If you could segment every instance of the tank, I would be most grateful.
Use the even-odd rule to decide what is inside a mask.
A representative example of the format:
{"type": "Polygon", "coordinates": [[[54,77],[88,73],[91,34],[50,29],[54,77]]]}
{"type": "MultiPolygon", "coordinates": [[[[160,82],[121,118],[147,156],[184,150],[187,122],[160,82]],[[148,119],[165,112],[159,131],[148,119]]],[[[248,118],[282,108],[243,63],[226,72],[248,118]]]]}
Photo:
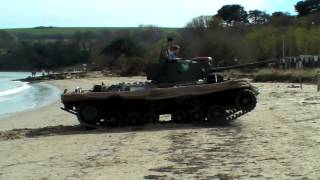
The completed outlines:
{"type": "Polygon", "coordinates": [[[73,92],[69,92],[65,91],[61,98],[63,105],[62,109],[77,116],[81,125],[88,128],[129,126],[142,125],[149,123],[162,123],[159,117],[162,115],[171,115],[171,120],[165,122],[217,125],[225,124],[251,111],[255,108],[257,101],[258,89],[248,82],[241,80],[224,80],[221,72],[225,70],[264,65],[275,61],[265,61],[256,63],[225,67],[216,67],[212,66],[212,58],[208,57],[202,57],[189,60],[185,59],[160,60],[159,63],[146,65],[145,72],[149,81],[131,84],[120,83],[108,87],[103,84],[94,86],[91,90],[85,91],[81,89],[77,89],[73,92]]]}

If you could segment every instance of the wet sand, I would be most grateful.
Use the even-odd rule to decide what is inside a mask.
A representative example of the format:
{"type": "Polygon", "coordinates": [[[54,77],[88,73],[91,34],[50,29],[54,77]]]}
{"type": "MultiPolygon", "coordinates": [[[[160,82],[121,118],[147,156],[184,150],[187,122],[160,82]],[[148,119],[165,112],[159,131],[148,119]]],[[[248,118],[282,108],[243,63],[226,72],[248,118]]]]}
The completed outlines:
{"type": "MultiPolygon", "coordinates": [[[[142,127],[119,128],[102,130],[85,131],[80,128],[75,117],[59,109],[60,102],[33,111],[19,113],[7,118],[0,119],[0,179],[211,179],[218,178],[263,179],[267,178],[276,179],[300,179],[307,178],[316,179],[320,177],[320,93],[316,93],[316,86],[310,85],[305,85],[302,90],[298,88],[290,88],[291,84],[273,83],[257,83],[261,93],[258,100],[258,106],[254,111],[240,118],[226,127],[199,127],[188,125],[167,124],[163,125],[149,125],[142,127]]],[[[72,89],[80,85],[86,89],[91,87],[95,83],[99,83],[103,80],[107,84],[125,81],[144,81],[143,76],[133,78],[100,78],[52,81],[50,83],[62,89],[72,89]]]]}

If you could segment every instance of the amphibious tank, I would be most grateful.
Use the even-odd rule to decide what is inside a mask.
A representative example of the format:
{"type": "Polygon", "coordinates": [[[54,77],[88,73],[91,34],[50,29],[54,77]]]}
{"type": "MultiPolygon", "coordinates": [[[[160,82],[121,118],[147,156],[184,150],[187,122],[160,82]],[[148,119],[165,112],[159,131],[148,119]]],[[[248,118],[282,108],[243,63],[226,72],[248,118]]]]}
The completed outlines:
{"type": "Polygon", "coordinates": [[[229,122],[251,111],[255,108],[257,101],[258,90],[248,82],[241,80],[225,80],[221,72],[225,70],[264,65],[275,61],[265,61],[257,63],[247,64],[225,67],[213,67],[211,57],[199,57],[191,59],[161,59],[158,63],[146,65],[144,70],[149,81],[137,83],[129,84],[122,83],[109,86],[103,84],[94,86],[91,90],[85,91],[79,88],[72,92],[65,91],[61,98],[63,105],[62,109],[77,116],[81,125],[88,128],[125,126],[136,125],[142,125],[148,123],[160,123],[159,117],[162,115],[171,115],[171,120],[165,122],[204,124],[217,125],[229,122]]]}

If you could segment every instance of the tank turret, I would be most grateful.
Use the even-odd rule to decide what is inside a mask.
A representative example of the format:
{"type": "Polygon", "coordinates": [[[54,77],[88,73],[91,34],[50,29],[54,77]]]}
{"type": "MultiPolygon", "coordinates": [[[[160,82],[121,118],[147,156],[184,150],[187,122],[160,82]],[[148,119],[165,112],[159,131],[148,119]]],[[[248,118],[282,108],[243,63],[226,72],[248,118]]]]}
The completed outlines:
{"type": "Polygon", "coordinates": [[[198,57],[191,59],[183,59],[179,58],[168,60],[162,60],[158,63],[146,65],[145,70],[148,79],[155,83],[159,84],[174,83],[181,83],[196,82],[200,80],[205,81],[209,83],[216,83],[224,81],[222,72],[226,70],[237,69],[262,66],[270,63],[274,63],[274,60],[262,61],[261,62],[245,64],[232,66],[222,67],[217,67],[213,66],[212,57],[198,57]]]}

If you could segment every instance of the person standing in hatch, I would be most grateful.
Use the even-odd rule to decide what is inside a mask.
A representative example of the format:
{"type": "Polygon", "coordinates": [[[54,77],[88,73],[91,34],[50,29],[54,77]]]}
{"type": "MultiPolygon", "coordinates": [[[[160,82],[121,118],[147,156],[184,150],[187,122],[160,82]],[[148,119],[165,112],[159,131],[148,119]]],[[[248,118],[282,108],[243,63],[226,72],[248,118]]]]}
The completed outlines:
{"type": "Polygon", "coordinates": [[[161,55],[162,59],[166,59],[167,61],[171,61],[177,59],[180,52],[180,46],[175,44],[174,41],[174,39],[170,37],[167,38],[167,43],[165,47],[166,48],[162,48],[161,53],[161,55]]]}
{"type": "Polygon", "coordinates": [[[178,45],[173,45],[170,51],[169,58],[171,59],[175,59],[179,58],[180,50],[180,46],[178,45]]]}

